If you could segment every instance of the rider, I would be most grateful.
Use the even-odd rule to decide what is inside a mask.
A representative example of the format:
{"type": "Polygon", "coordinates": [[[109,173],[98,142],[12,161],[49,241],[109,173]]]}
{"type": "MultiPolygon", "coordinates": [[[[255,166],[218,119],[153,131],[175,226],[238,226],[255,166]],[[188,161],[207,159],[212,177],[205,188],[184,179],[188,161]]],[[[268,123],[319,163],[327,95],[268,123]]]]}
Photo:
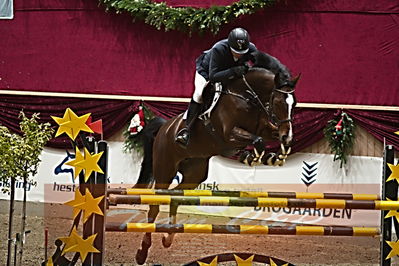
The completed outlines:
{"type": "MultiPolygon", "coordinates": [[[[185,121],[186,127],[179,131],[176,136],[175,141],[184,147],[188,144],[190,136],[190,130],[201,110],[202,98],[203,91],[208,81],[215,83],[220,82],[223,84],[232,79],[242,77],[248,70],[247,62],[253,59],[252,53],[257,52],[258,51],[255,45],[250,42],[250,37],[247,31],[242,28],[235,28],[229,33],[228,38],[215,43],[212,48],[202,53],[196,60],[196,70],[194,83],[195,89],[187,111],[183,117],[185,121]]],[[[272,57],[271,61],[276,58],[272,57]]]]}

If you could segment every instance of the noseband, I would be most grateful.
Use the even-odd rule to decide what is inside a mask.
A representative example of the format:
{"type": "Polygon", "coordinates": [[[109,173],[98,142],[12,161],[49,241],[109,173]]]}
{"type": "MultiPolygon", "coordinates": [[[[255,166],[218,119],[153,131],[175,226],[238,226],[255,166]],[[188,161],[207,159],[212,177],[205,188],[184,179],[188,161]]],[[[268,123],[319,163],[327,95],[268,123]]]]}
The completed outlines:
{"type": "Polygon", "coordinates": [[[275,94],[276,93],[280,93],[288,95],[293,93],[295,91],[294,86],[294,85],[289,82],[286,82],[276,88],[276,87],[273,88],[268,103],[264,104],[262,102],[257,94],[252,88],[246,80],[244,76],[242,76],[244,82],[248,88],[247,93],[251,95],[251,96],[266,114],[269,118],[271,125],[277,128],[279,128],[280,127],[282,123],[291,122],[293,118],[290,118],[283,120],[278,119],[278,118],[274,112],[273,107],[273,101],[275,94]],[[293,90],[288,91],[284,91],[280,89],[284,87],[287,86],[293,90]]]}

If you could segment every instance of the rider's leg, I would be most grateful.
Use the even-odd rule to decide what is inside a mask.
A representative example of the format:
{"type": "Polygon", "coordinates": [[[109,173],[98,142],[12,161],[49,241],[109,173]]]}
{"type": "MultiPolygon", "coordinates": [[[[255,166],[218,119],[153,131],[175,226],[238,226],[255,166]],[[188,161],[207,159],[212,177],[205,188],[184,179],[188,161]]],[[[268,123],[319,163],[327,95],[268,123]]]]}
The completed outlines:
{"type": "Polygon", "coordinates": [[[179,131],[174,140],[183,146],[187,146],[189,141],[190,135],[190,130],[192,127],[201,110],[202,96],[203,89],[206,84],[206,79],[202,76],[196,72],[195,77],[195,90],[187,111],[187,116],[185,120],[186,127],[179,131]]]}
{"type": "Polygon", "coordinates": [[[180,130],[177,135],[175,139],[175,141],[184,146],[187,146],[189,141],[190,135],[190,131],[195,120],[199,114],[201,109],[201,104],[196,102],[192,99],[189,105],[189,107],[187,113],[187,117],[185,121],[186,125],[186,127],[180,130]]]}

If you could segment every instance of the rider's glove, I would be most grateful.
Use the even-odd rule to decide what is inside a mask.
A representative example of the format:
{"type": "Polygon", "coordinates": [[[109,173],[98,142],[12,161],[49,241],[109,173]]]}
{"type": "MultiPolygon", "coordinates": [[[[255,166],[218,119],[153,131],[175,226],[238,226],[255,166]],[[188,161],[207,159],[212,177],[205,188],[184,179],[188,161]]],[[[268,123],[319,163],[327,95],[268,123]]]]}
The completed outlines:
{"type": "Polygon", "coordinates": [[[241,77],[246,74],[247,70],[248,70],[248,66],[234,66],[236,67],[232,67],[233,72],[236,77],[241,77]]]}

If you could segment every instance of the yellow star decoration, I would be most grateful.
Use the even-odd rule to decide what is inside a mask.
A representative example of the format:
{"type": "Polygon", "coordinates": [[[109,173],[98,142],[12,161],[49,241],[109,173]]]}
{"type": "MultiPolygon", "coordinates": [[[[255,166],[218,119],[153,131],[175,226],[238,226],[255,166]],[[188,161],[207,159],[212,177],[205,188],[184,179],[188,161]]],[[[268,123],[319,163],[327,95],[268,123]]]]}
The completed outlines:
{"type": "Polygon", "coordinates": [[[217,261],[218,257],[216,255],[215,257],[209,264],[202,262],[198,261],[196,262],[200,265],[198,266],[215,266],[219,263],[217,261]]]}
{"type": "Polygon", "coordinates": [[[76,237],[80,235],[77,234],[76,227],[74,226],[69,236],[67,237],[60,237],[59,240],[61,240],[64,244],[65,242],[65,247],[64,247],[61,255],[63,255],[68,252],[69,252],[68,249],[69,249],[77,244],[77,242],[76,237]]]}
{"type": "Polygon", "coordinates": [[[69,201],[64,203],[66,205],[73,207],[73,219],[75,219],[82,209],[81,205],[82,206],[85,203],[86,197],[81,194],[79,189],[77,188],[75,191],[75,196],[74,200],[69,201]]]}
{"type": "Polygon", "coordinates": [[[399,131],[397,131],[393,133],[395,133],[395,134],[399,135],[399,131]]]}
{"type": "MultiPolygon", "coordinates": [[[[395,217],[398,222],[399,222],[399,212],[396,210],[390,210],[384,218],[386,218],[395,217]]],[[[392,201],[392,200],[387,198],[387,201],[392,201]]]]}
{"type": "Polygon", "coordinates": [[[386,182],[393,180],[396,180],[399,184],[399,164],[395,166],[395,165],[388,163],[387,164],[391,171],[391,175],[389,177],[386,182]]]}
{"type": "Polygon", "coordinates": [[[74,175],[75,180],[76,178],[80,173],[83,169],[83,167],[78,166],[77,163],[84,161],[84,157],[80,152],[78,148],[76,146],[75,155],[75,159],[64,164],[71,166],[72,166],[75,168],[74,175]]]}
{"type": "Polygon", "coordinates": [[[62,134],[62,133],[66,133],[72,140],[75,140],[78,135],[80,131],[85,131],[91,133],[93,133],[92,129],[87,125],[86,126],[86,121],[87,121],[91,114],[90,113],[79,117],[69,108],[67,108],[62,118],[51,116],[59,126],[55,136],[56,137],[62,134]]]}
{"type": "Polygon", "coordinates": [[[251,266],[255,255],[250,256],[248,259],[244,260],[242,259],[238,256],[234,254],[235,259],[237,263],[237,266],[251,266]]]}
{"type": "Polygon", "coordinates": [[[99,206],[99,204],[104,197],[105,196],[99,196],[101,197],[94,198],[88,188],[86,188],[85,197],[85,203],[80,206],[84,211],[84,216],[83,223],[85,223],[90,216],[94,213],[99,215],[104,216],[103,212],[102,211],[99,206]]]}
{"type": "Polygon", "coordinates": [[[390,259],[392,257],[396,255],[399,255],[399,242],[386,241],[386,242],[392,249],[386,258],[386,259],[390,259]]]}
{"type": "Polygon", "coordinates": [[[75,192],[75,199],[65,203],[63,204],[71,206],[74,208],[73,211],[73,219],[74,217],[74,220],[81,210],[85,211],[84,212],[84,216],[83,221],[84,224],[93,213],[103,216],[104,215],[100,207],[99,208],[99,204],[104,197],[105,196],[99,196],[101,197],[94,198],[88,188],[86,188],[85,195],[85,196],[82,195],[78,188],[75,192]]]}
{"type": "Polygon", "coordinates": [[[86,183],[90,176],[93,171],[100,173],[104,173],[100,167],[98,166],[98,162],[101,157],[103,153],[103,152],[91,155],[89,151],[85,148],[84,149],[84,155],[85,159],[82,161],[76,162],[75,165],[79,167],[82,167],[85,171],[85,181],[86,183]]]}
{"type": "Polygon", "coordinates": [[[100,253],[100,251],[93,246],[93,243],[97,235],[97,233],[95,234],[90,236],[86,239],[85,240],[81,237],[79,235],[75,235],[76,245],[72,246],[67,249],[65,247],[66,252],[79,252],[81,261],[84,262],[89,252],[96,253],[100,253]]]}
{"type": "MultiPolygon", "coordinates": [[[[270,258],[270,266],[279,266],[272,260],[274,259],[270,258]]],[[[281,266],[288,266],[288,263],[284,264],[281,266]]]]}
{"type": "Polygon", "coordinates": [[[103,153],[104,152],[102,152],[92,155],[90,153],[85,147],[84,150],[84,155],[81,154],[78,148],[76,148],[75,157],[75,159],[64,164],[69,165],[75,167],[74,176],[75,180],[82,170],[85,170],[85,175],[84,179],[86,183],[93,171],[98,172],[103,174],[104,173],[100,167],[98,166],[98,162],[101,157],[103,153]]]}

